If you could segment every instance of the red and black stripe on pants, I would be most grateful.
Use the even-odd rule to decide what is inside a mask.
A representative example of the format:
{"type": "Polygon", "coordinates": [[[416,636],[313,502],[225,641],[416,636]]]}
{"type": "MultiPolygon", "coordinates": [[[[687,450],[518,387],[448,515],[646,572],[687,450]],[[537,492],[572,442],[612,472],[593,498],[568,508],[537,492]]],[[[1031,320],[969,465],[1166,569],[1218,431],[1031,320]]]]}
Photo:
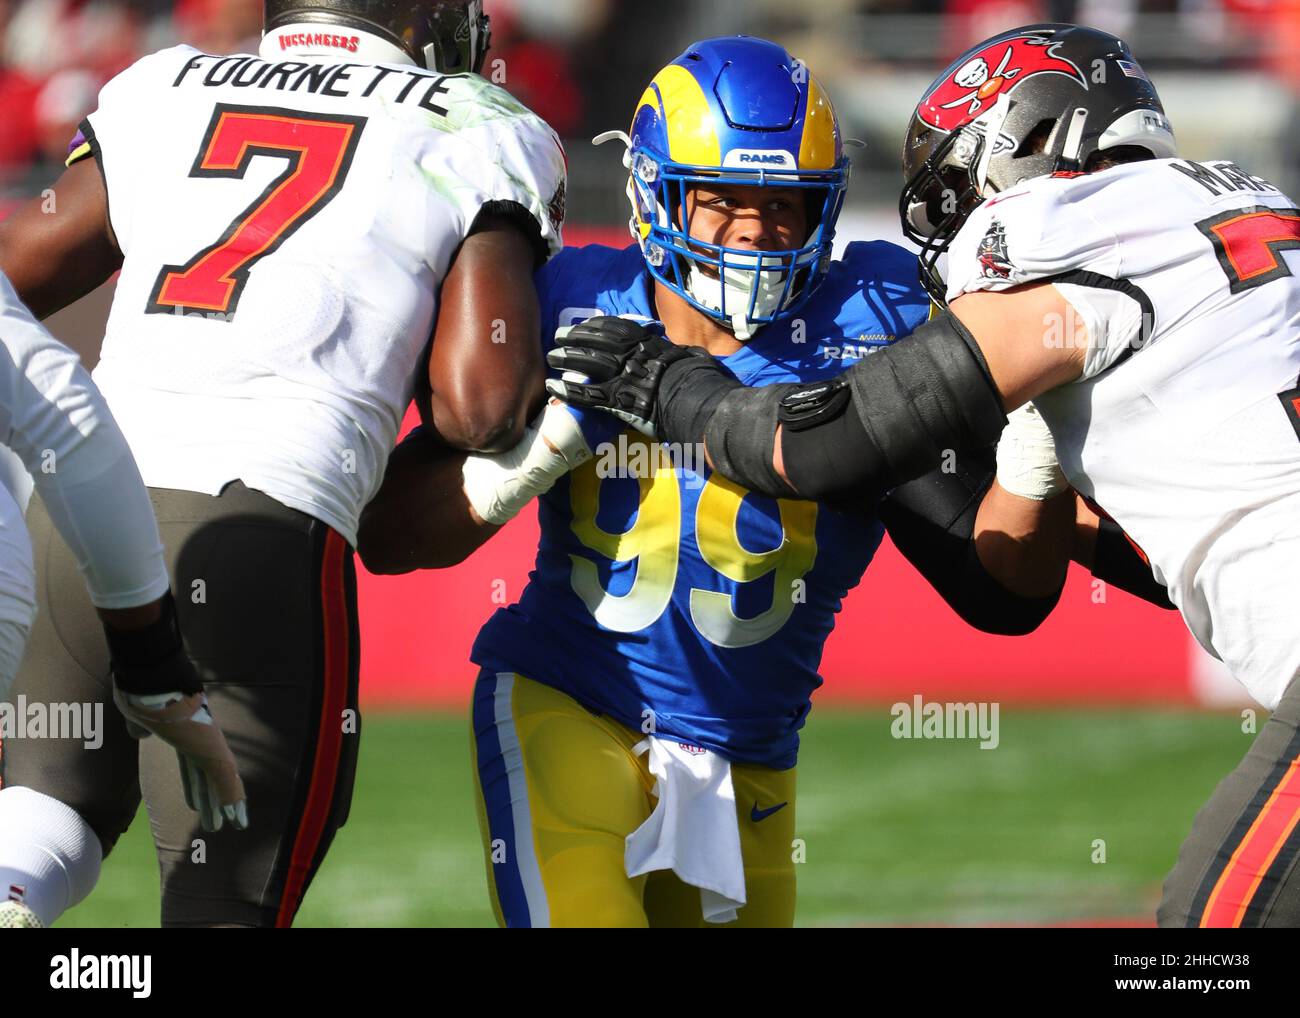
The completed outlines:
{"type": "Polygon", "coordinates": [[[1293,927],[1300,924],[1300,786],[1300,680],[1294,680],[1239,766],[1223,780],[1198,815],[1166,884],[1158,918],[1161,926],[1210,927],[1293,927]]]}

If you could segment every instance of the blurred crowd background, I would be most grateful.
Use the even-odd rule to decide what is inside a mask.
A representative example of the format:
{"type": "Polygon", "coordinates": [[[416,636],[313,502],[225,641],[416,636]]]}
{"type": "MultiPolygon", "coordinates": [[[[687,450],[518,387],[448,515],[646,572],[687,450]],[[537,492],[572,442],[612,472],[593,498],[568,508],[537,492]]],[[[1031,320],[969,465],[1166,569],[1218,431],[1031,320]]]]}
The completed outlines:
{"type": "MultiPolygon", "coordinates": [[[[1128,39],[1161,92],[1187,156],[1232,158],[1294,193],[1300,192],[1300,157],[1291,128],[1300,95],[1300,0],[765,0],[486,0],[494,25],[494,59],[503,84],[547,119],[565,139],[571,162],[571,218],[576,225],[613,226],[624,221],[621,170],[613,145],[596,151],[588,141],[597,132],[625,125],[649,77],[694,38],[741,32],[779,40],[809,65],[839,106],[846,134],[867,142],[854,156],[853,212],[881,222],[899,187],[898,155],[908,115],[928,84],[948,60],[975,41],[1001,29],[1038,21],[1074,21],[1108,29],[1128,39]]],[[[262,18],[262,0],[0,0],[0,207],[44,188],[57,177],[75,126],[95,105],[98,87],[139,55],[183,41],[213,53],[255,50],[262,18]]]]}

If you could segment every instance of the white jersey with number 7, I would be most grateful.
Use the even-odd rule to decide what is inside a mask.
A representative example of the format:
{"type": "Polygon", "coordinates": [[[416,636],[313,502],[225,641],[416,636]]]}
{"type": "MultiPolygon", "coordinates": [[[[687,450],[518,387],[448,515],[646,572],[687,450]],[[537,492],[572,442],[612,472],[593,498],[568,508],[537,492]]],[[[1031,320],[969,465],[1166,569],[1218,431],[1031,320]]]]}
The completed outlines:
{"type": "Polygon", "coordinates": [[[184,45],[147,56],[107,84],[72,157],[94,155],[104,173],[112,228],[125,258],[95,379],[122,425],[148,486],[216,493],[235,478],[332,526],[352,544],[361,509],[377,490],[435,320],[437,295],[454,254],[485,205],[533,219],[546,255],[560,250],[565,186],[565,156],[552,130],[501,89],[476,75],[444,75],[405,65],[378,65],[296,54],[269,37],[264,55],[212,56],[184,45]]]}
{"type": "Polygon", "coordinates": [[[1082,378],[1035,399],[1054,436],[1061,465],[1072,484],[1115,519],[1146,554],[1199,643],[1226,663],[1257,700],[1271,709],[1300,671],[1300,287],[1300,210],[1275,187],[1229,162],[1164,159],[1127,164],[1092,174],[1037,178],[983,203],[963,228],[950,250],[948,297],[1050,279],[1062,290],[1077,318],[1044,323],[1044,343],[1089,342],[1082,378]]]}

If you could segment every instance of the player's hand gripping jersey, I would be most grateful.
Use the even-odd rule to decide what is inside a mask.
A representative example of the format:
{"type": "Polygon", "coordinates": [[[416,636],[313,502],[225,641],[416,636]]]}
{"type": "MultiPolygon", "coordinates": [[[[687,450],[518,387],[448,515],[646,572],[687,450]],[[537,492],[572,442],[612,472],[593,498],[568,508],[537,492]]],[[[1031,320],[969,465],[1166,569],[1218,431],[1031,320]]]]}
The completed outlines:
{"type": "MultiPolygon", "coordinates": [[[[695,450],[672,450],[600,415],[587,415],[595,457],[562,480],[540,500],[541,541],[535,570],[518,604],[498,611],[479,634],[471,659],[491,672],[515,672],[553,687],[635,730],[649,730],[713,750],[730,760],[782,768],[793,767],[824,644],[846,591],[856,585],[882,539],[883,528],[874,519],[845,516],[815,504],[756,496],[711,472],[695,450]]],[[[801,314],[772,323],[722,363],[747,385],[824,379],[924,322],[930,309],[909,254],[886,243],[851,243],[801,314]]],[[[593,247],[565,250],[538,274],[546,347],[555,329],[601,315],[654,318],[650,279],[640,250],[593,247]]]]}
{"type": "Polygon", "coordinates": [[[564,155],[552,131],[502,90],[475,75],[443,75],[416,67],[211,56],[182,45],[145,58],[106,85],[72,157],[96,156],[105,175],[112,229],[125,258],[96,380],[114,409],[148,485],[215,494],[234,478],[334,527],[354,545],[359,511],[377,489],[434,322],[437,294],[453,255],[484,207],[533,217],[546,255],[559,249],[565,182],[564,155]]]}
{"type": "Polygon", "coordinates": [[[1300,570],[1300,287],[1289,250],[1300,246],[1300,210],[1276,188],[1229,163],[1164,159],[1134,163],[1083,176],[1037,178],[985,202],[962,228],[949,253],[948,298],[970,291],[1003,289],[1035,280],[1053,280],[1080,314],[1077,322],[1045,323],[1045,341],[1071,343],[1086,327],[1089,344],[1082,378],[1034,400],[1052,430],[1062,468],[1073,486],[1104,508],[1143,549],[1201,645],[1224,661],[1260,702],[1271,709],[1300,669],[1300,599],[1293,579],[1300,570]]]}

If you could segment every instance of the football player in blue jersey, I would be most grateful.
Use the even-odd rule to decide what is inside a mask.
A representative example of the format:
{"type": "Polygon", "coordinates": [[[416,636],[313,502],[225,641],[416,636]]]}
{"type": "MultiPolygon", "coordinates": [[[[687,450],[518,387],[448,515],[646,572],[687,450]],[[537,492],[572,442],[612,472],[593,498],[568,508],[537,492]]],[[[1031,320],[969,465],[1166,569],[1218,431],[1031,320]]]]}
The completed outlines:
{"type": "MultiPolygon", "coordinates": [[[[392,457],[383,488],[362,519],[359,550],[371,571],[393,573],[455,564],[537,495],[542,534],[535,569],[518,603],[496,612],[479,634],[471,658],[482,669],[473,696],[473,745],[489,883],[498,918],[505,926],[791,925],[795,912],[795,762],[824,644],[846,592],[857,584],[886,532],[967,622],[994,633],[1030,632],[1054,607],[1065,577],[1058,552],[1075,538],[1075,499],[1051,478],[1029,477],[1029,498],[993,483],[993,451],[950,459],[944,468],[854,510],[755,495],[709,470],[702,457],[653,442],[609,417],[552,404],[516,450],[494,457],[446,456],[428,434],[409,438],[392,457]]],[[[659,73],[639,101],[626,142],[634,244],[622,250],[596,246],[565,250],[538,273],[544,346],[590,319],[635,331],[657,321],[671,342],[711,353],[743,384],[819,383],[928,320],[930,305],[909,252],[885,242],[851,242],[837,261],[831,248],[849,174],[838,122],[827,95],[803,66],[775,44],[738,36],[696,43],[659,73]]]]}

